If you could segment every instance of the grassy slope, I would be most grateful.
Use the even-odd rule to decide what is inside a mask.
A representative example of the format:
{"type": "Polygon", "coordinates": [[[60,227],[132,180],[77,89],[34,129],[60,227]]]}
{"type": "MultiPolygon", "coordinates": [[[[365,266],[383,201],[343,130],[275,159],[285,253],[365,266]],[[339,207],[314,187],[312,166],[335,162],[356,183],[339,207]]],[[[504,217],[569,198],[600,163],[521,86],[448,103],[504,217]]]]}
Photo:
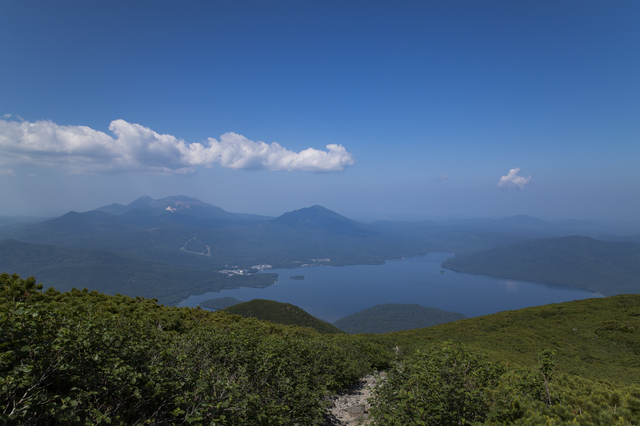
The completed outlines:
{"type": "Polygon", "coordinates": [[[462,314],[444,311],[434,308],[429,308],[414,304],[394,304],[390,303],[375,306],[353,314],[335,321],[334,325],[340,329],[350,334],[363,333],[383,333],[427,327],[467,318],[462,314]]]}
{"type": "Polygon", "coordinates": [[[551,348],[557,352],[557,367],[560,372],[570,373],[593,379],[606,379],[630,384],[640,382],[640,295],[622,295],[607,298],[591,299],[528,308],[515,311],[507,311],[491,315],[462,320],[433,327],[389,334],[384,337],[408,351],[446,341],[458,341],[488,354],[493,358],[518,365],[536,365],[538,352],[543,348],[551,348]]]}
{"type": "Polygon", "coordinates": [[[342,334],[343,332],[334,326],[316,318],[309,314],[299,307],[287,303],[283,303],[267,300],[259,299],[255,299],[250,301],[234,305],[224,309],[222,311],[232,314],[240,315],[246,318],[255,318],[285,325],[294,325],[311,328],[323,334],[342,334]]]}
{"type": "Polygon", "coordinates": [[[493,249],[469,255],[453,258],[444,262],[442,266],[449,269],[469,273],[521,280],[526,280],[567,285],[586,289],[608,295],[640,293],[640,245],[626,242],[612,242],[598,241],[587,237],[573,236],[539,240],[521,244],[493,249]]]}

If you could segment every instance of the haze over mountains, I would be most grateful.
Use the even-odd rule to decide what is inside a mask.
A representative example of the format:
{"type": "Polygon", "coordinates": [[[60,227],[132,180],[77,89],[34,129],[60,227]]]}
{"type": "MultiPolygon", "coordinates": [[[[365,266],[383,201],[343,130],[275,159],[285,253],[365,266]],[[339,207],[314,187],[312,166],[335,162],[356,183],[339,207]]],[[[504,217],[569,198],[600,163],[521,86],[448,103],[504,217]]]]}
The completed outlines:
{"type": "MultiPolygon", "coordinates": [[[[619,262],[606,265],[619,271],[617,276],[603,266],[599,278],[593,278],[588,286],[580,280],[567,281],[563,276],[579,276],[578,270],[586,271],[581,263],[586,245],[575,239],[562,240],[578,254],[575,258],[565,257],[559,264],[553,256],[524,257],[531,263],[513,263],[509,274],[488,270],[483,273],[578,286],[607,294],[640,291],[640,284],[630,279],[612,286],[606,281],[612,277],[632,277],[637,257],[638,229],[618,224],[573,221],[553,223],[527,216],[517,216],[501,219],[458,219],[441,222],[377,222],[365,225],[318,205],[288,212],[276,218],[231,212],[197,199],[184,196],[175,196],[157,200],[142,196],[128,205],[112,204],[82,213],[70,212],[60,217],[40,222],[13,223],[0,229],[0,270],[19,273],[23,276],[35,275],[40,280],[61,290],[86,286],[106,292],[158,298],[165,303],[174,304],[192,294],[242,286],[265,286],[275,281],[276,275],[254,273],[268,268],[292,268],[310,264],[334,265],[377,264],[386,260],[419,255],[436,251],[457,253],[450,265],[458,264],[464,256],[494,249],[505,261],[504,248],[533,243],[542,238],[559,238],[578,234],[608,240],[606,250],[623,255],[619,262]],[[550,272],[542,277],[531,272],[540,270],[550,272]],[[557,266],[549,266],[553,258],[557,266]],[[106,273],[117,268],[118,273],[106,273]]],[[[597,245],[606,243],[590,240],[597,245]]]]}

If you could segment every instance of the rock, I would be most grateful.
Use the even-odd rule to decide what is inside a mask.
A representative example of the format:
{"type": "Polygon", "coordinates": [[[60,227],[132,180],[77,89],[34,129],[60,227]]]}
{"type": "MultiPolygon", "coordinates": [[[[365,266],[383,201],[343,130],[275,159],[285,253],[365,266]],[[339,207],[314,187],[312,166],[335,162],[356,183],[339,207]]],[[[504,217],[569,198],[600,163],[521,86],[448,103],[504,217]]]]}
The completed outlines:
{"type": "Polygon", "coordinates": [[[353,405],[355,406],[348,407],[347,410],[348,414],[353,418],[358,418],[365,414],[365,406],[363,405],[353,405]]]}
{"type": "Polygon", "coordinates": [[[367,412],[369,406],[367,401],[376,383],[386,379],[386,373],[382,372],[373,375],[369,375],[356,382],[343,393],[333,400],[333,405],[327,410],[326,417],[327,421],[325,426],[347,426],[366,425],[370,424],[372,420],[367,412]]]}

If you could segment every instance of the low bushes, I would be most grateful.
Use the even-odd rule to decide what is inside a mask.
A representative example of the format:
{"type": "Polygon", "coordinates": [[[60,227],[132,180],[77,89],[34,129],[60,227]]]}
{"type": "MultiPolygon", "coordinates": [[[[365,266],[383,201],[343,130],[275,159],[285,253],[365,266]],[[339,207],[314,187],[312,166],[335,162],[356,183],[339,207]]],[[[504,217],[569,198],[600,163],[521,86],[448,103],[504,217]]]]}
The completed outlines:
{"type": "MultiPolygon", "coordinates": [[[[11,284],[0,288],[0,388],[0,421],[9,424],[165,424],[179,423],[245,425],[323,424],[324,402],[329,394],[345,387],[374,368],[389,367],[391,355],[380,345],[343,336],[323,336],[313,331],[293,326],[284,326],[222,314],[213,314],[197,309],[165,308],[141,298],[113,297],[86,291],[31,293],[17,290],[16,277],[4,276],[0,280],[11,284]]],[[[32,282],[24,279],[20,285],[31,286],[32,282]]]]}
{"type": "Polygon", "coordinates": [[[554,377],[553,353],[547,350],[540,352],[538,368],[528,369],[508,367],[503,364],[496,364],[462,346],[449,344],[441,348],[415,352],[389,371],[386,381],[374,391],[372,412],[376,425],[532,425],[574,425],[589,426],[604,425],[611,426],[640,424],[640,388],[636,386],[621,386],[565,374],[554,377]]]}

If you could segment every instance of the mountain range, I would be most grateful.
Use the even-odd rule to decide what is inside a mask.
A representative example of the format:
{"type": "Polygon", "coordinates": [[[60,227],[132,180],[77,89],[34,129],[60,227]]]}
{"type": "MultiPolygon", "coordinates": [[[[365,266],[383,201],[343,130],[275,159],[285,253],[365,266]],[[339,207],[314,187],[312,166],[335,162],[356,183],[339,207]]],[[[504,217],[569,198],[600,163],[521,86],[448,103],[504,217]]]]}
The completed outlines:
{"type": "MultiPolygon", "coordinates": [[[[233,213],[195,198],[175,196],[157,200],[144,196],[127,205],[112,204],[87,212],[69,212],[57,218],[34,222],[13,223],[0,229],[0,270],[27,276],[34,275],[63,290],[95,283],[92,287],[105,292],[158,298],[163,303],[174,304],[192,294],[242,286],[265,286],[275,281],[277,276],[251,273],[264,268],[291,268],[318,263],[333,266],[382,263],[386,260],[414,256],[436,251],[456,253],[457,257],[445,265],[452,268],[471,272],[482,270],[460,265],[464,256],[492,256],[490,250],[515,250],[503,248],[534,243],[543,238],[563,238],[580,228],[589,229],[582,234],[608,239],[610,249],[617,253],[638,245],[631,227],[626,235],[616,234],[618,228],[586,222],[552,223],[524,215],[501,219],[459,219],[442,222],[379,222],[363,224],[318,205],[288,212],[276,218],[242,213],[233,213]],[[104,271],[118,269],[119,273],[110,275],[104,271]],[[62,274],[66,270],[74,270],[74,274],[62,274]]],[[[640,284],[632,280],[611,287],[608,273],[594,274],[588,287],[581,280],[563,281],[562,275],[580,276],[583,257],[565,257],[558,267],[552,257],[537,256],[528,264],[521,262],[507,274],[495,268],[481,269],[490,275],[573,285],[609,294],[640,291],[640,284]],[[550,272],[542,280],[534,271],[550,272]]],[[[627,256],[622,264],[614,264],[623,273],[632,276],[634,257],[627,256]]],[[[587,246],[573,241],[576,251],[587,250],[587,246]]]]}

